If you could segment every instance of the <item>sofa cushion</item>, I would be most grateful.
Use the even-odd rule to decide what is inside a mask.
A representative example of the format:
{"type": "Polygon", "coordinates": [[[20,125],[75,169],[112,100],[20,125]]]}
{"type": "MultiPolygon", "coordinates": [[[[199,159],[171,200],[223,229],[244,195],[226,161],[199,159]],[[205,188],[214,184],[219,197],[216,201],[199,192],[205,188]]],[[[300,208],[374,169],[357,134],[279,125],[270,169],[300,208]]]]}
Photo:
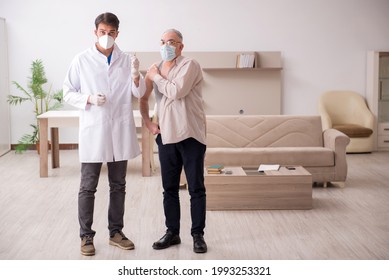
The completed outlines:
{"type": "Polygon", "coordinates": [[[373,130],[369,128],[354,124],[344,124],[340,125],[333,125],[333,128],[338,130],[342,132],[348,136],[354,138],[369,137],[373,132],[373,130]]]}
{"type": "Polygon", "coordinates": [[[333,167],[335,164],[334,152],[329,148],[317,147],[273,147],[262,148],[258,147],[259,148],[207,148],[205,159],[205,165],[218,164],[223,164],[226,166],[258,166],[261,164],[271,164],[292,165],[296,165],[296,164],[307,167],[309,166],[313,167],[320,166],[329,166],[333,167]]]}
{"type": "Polygon", "coordinates": [[[322,133],[320,116],[306,116],[302,117],[298,116],[279,115],[269,116],[248,115],[238,116],[224,115],[226,116],[207,116],[207,147],[236,148],[265,147],[323,147],[322,133]]]}

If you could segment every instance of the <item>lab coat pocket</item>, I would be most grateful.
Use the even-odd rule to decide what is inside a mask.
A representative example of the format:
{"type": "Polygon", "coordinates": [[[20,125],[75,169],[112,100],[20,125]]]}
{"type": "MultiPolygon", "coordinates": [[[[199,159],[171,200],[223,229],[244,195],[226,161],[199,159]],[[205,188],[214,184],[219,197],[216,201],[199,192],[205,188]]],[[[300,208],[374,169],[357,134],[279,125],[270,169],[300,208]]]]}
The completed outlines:
{"type": "Polygon", "coordinates": [[[89,110],[84,112],[83,117],[84,121],[83,122],[84,127],[102,126],[107,120],[106,111],[105,113],[106,110],[104,106],[98,106],[92,105],[89,110]]]}

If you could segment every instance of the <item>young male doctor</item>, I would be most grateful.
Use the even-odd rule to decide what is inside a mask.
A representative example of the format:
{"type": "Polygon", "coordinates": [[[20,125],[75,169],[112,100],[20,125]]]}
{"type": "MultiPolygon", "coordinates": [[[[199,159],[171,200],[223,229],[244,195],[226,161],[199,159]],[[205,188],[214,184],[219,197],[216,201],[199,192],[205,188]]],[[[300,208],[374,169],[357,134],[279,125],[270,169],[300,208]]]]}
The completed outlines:
{"type": "Polygon", "coordinates": [[[113,245],[126,250],[134,249],[134,244],[122,233],[125,200],[127,161],[139,155],[140,151],[137,139],[132,107],[132,96],[141,97],[145,94],[145,82],[139,71],[139,62],[136,57],[127,55],[119,49],[114,40],[118,37],[119,20],[116,15],[109,13],[103,13],[95,19],[95,34],[98,41],[92,47],[77,55],[72,61],[63,85],[64,101],[80,109],[79,148],[79,156],[81,164],[81,180],[78,198],[78,215],[80,227],[81,247],[81,254],[88,256],[96,254],[93,242],[95,231],[92,229],[95,195],[103,162],[107,162],[108,176],[110,189],[108,215],[109,244],[113,245]]]}

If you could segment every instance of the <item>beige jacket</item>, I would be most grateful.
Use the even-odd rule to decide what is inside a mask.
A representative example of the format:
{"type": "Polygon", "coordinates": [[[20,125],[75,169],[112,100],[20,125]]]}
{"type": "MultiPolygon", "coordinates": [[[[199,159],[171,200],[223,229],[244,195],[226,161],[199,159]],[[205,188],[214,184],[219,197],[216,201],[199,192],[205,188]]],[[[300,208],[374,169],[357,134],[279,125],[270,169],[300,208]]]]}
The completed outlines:
{"type": "Polygon", "coordinates": [[[175,64],[168,73],[168,79],[164,79],[161,75],[157,74],[154,78],[154,90],[156,97],[160,130],[163,144],[177,143],[191,137],[206,145],[206,120],[203,106],[202,91],[202,82],[203,80],[201,68],[197,61],[181,56],[175,60],[175,64]]]}

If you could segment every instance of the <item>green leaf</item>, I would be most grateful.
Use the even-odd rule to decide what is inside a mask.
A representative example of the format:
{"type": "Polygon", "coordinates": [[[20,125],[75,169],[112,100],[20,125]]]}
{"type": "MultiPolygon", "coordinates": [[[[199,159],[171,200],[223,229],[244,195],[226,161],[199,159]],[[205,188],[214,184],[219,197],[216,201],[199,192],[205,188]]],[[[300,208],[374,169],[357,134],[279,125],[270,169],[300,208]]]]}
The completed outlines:
{"type": "Polygon", "coordinates": [[[17,105],[23,103],[25,101],[30,100],[30,98],[17,96],[13,95],[8,95],[7,98],[7,102],[11,105],[17,105]]]}
{"type": "Polygon", "coordinates": [[[32,100],[32,94],[31,94],[26,90],[18,83],[14,81],[11,83],[14,84],[16,87],[18,89],[27,96],[28,96],[29,99],[32,100]]]}

